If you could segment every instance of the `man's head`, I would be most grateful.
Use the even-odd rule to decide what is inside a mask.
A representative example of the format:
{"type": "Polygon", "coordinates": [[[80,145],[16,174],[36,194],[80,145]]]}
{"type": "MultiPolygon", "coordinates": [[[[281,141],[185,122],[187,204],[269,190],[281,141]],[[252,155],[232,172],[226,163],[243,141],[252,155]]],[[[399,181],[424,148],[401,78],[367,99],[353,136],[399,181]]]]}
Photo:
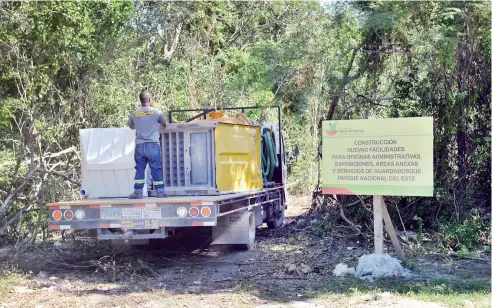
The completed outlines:
{"type": "Polygon", "coordinates": [[[142,90],[139,96],[140,100],[142,106],[151,106],[152,104],[152,95],[149,91],[145,90],[142,90]]]}

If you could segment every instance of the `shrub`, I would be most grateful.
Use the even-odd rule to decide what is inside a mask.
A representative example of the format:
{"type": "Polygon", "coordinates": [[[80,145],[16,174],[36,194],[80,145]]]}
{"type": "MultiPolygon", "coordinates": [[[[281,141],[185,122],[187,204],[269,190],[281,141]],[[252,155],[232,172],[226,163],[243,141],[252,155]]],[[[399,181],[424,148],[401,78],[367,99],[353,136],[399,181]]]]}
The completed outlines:
{"type": "Polygon", "coordinates": [[[490,224],[486,222],[487,221],[478,215],[474,215],[465,220],[458,222],[443,222],[439,224],[439,229],[442,241],[446,245],[457,250],[467,250],[479,244],[485,244],[490,242],[490,224]]]}

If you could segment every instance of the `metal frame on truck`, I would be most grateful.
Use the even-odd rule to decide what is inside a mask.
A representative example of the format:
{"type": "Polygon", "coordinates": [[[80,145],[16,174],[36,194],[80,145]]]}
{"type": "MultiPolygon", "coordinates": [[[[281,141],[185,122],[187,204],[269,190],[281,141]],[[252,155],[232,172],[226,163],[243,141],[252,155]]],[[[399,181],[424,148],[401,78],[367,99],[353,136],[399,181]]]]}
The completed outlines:
{"type": "MultiPolygon", "coordinates": [[[[281,118],[281,111],[280,106],[269,106],[265,107],[253,106],[248,107],[229,107],[221,108],[223,107],[216,108],[220,110],[231,111],[235,110],[240,111],[244,114],[246,110],[273,109],[277,110],[277,118],[279,130],[279,139],[280,141],[283,135],[282,133],[281,118]]],[[[187,123],[202,117],[207,120],[207,115],[211,112],[215,111],[217,109],[210,109],[204,108],[206,109],[194,109],[176,110],[172,110],[168,111],[168,119],[169,123],[173,123],[173,119],[172,115],[177,113],[194,112],[198,112],[200,113],[188,119],[184,122],[187,123]]],[[[279,150],[280,158],[282,158],[284,149],[283,148],[283,143],[281,140],[279,143],[279,150]]],[[[283,178],[283,174],[284,170],[280,167],[280,177],[283,178]]]]}
{"type": "MultiPolygon", "coordinates": [[[[217,195],[195,195],[175,196],[164,198],[155,198],[149,197],[138,200],[134,200],[123,198],[97,198],[49,204],[50,229],[55,230],[80,229],[97,229],[98,239],[103,240],[124,241],[128,243],[141,244],[147,243],[149,239],[165,238],[179,233],[183,228],[198,227],[207,227],[212,228],[213,244],[239,244],[249,249],[253,246],[256,227],[266,222],[270,228],[277,228],[282,225],[285,206],[285,185],[283,181],[271,187],[258,190],[217,195]]],[[[280,155],[280,172],[284,172],[285,156],[280,155]]],[[[256,107],[246,107],[242,108],[224,108],[224,110],[237,110],[256,109],[256,107]]],[[[172,113],[189,111],[191,110],[174,110],[169,113],[169,121],[172,122],[172,113]]],[[[198,111],[206,114],[213,110],[202,109],[193,111],[198,111]]],[[[279,114],[279,133],[280,131],[280,110],[277,106],[279,114]]],[[[280,153],[282,153],[282,142],[280,142],[280,153]]]]}

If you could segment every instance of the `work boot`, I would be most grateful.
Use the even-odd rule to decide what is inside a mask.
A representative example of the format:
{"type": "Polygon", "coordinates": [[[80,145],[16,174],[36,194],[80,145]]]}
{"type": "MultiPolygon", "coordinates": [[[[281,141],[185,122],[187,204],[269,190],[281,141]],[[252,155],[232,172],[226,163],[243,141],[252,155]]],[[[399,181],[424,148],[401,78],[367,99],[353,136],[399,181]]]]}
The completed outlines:
{"type": "Polygon", "coordinates": [[[164,198],[165,196],[165,192],[163,191],[157,191],[157,193],[156,197],[159,198],[164,198]]]}
{"type": "Polygon", "coordinates": [[[141,192],[135,192],[131,194],[131,196],[130,194],[128,198],[131,199],[143,199],[143,193],[141,192]]]}

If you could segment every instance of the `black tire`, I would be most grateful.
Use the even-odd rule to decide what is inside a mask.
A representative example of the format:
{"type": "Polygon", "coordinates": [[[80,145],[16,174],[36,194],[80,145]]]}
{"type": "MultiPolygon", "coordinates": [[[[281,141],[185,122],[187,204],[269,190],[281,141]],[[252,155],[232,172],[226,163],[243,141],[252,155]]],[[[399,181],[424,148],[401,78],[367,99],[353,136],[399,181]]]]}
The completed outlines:
{"type": "Polygon", "coordinates": [[[282,208],[280,213],[279,213],[277,217],[270,221],[267,221],[267,225],[269,229],[276,229],[280,228],[283,224],[284,220],[285,206],[286,205],[282,204],[282,208]]]}

